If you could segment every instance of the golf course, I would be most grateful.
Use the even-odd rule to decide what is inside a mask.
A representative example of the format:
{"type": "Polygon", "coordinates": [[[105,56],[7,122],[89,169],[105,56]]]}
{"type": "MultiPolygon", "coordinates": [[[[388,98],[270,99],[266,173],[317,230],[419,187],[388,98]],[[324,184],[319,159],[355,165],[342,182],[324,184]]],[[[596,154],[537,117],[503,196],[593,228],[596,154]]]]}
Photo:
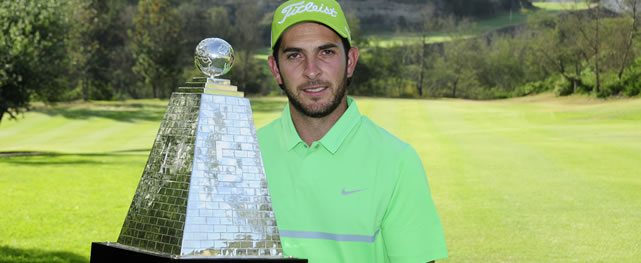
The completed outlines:
{"type": "MultiPolygon", "coordinates": [[[[413,146],[421,157],[426,170],[432,193],[444,227],[451,262],[638,262],[641,258],[641,98],[617,98],[605,100],[584,96],[558,97],[546,94],[506,100],[476,101],[453,99],[408,99],[356,98],[360,111],[381,126],[413,146]]],[[[116,241],[164,113],[168,100],[144,100],[78,102],[47,106],[39,104],[16,120],[2,119],[0,129],[0,262],[88,262],[91,242],[116,241]]],[[[256,127],[262,127],[278,116],[286,102],[285,97],[251,99],[256,127]]]]}

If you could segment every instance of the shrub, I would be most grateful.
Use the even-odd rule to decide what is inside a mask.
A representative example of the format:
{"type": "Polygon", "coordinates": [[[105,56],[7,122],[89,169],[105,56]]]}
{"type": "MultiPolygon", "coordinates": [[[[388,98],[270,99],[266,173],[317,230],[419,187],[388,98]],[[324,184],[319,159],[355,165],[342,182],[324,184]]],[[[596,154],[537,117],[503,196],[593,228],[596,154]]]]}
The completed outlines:
{"type": "Polygon", "coordinates": [[[513,96],[524,96],[536,94],[549,90],[553,83],[549,77],[547,80],[541,81],[530,82],[520,86],[516,88],[514,92],[513,91],[513,96]]]}
{"type": "Polygon", "coordinates": [[[623,94],[627,96],[638,96],[641,92],[641,58],[638,58],[629,69],[623,76],[622,81],[623,94]]]}
{"type": "Polygon", "coordinates": [[[623,91],[624,95],[629,96],[636,96],[640,94],[641,92],[641,72],[637,72],[637,74],[632,75],[625,79],[624,78],[623,85],[623,91]]]}
{"type": "Polygon", "coordinates": [[[559,78],[558,80],[554,82],[554,91],[557,96],[567,96],[572,94],[574,90],[572,84],[563,78],[559,78]]]}
{"type": "Polygon", "coordinates": [[[625,83],[616,78],[616,75],[612,74],[608,75],[604,75],[604,79],[603,82],[604,83],[598,93],[597,96],[603,98],[611,96],[615,96],[621,94],[625,87],[625,83]]]}

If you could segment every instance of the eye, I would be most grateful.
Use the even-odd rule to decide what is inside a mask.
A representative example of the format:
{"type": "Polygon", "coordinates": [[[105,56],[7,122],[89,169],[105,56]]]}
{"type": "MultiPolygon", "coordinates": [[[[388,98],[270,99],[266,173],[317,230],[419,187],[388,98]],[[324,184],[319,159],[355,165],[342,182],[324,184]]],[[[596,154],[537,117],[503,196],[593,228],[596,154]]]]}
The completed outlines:
{"type": "Polygon", "coordinates": [[[334,55],[336,53],[335,50],[331,49],[323,49],[325,50],[321,50],[321,55],[326,56],[334,55]]]}
{"type": "Polygon", "coordinates": [[[286,55],[286,59],[291,60],[293,60],[301,57],[301,54],[297,52],[290,52],[292,53],[287,53],[286,55]]]}

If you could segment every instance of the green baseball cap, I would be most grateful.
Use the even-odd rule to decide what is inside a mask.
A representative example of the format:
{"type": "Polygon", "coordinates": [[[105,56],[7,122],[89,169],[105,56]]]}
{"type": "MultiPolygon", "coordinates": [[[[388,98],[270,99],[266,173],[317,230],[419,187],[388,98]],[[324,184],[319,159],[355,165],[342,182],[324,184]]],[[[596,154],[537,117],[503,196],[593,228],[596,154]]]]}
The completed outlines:
{"type": "Polygon", "coordinates": [[[317,22],[325,25],[329,27],[351,43],[351,35],[347,21],[339,3],[334,0],[291,0],[284,3],[277,8],[274,14],[272,25],[271,38],[271,48],[273,49],[276,43],[284,31],[293,25],[302,22],[317,22]]]}

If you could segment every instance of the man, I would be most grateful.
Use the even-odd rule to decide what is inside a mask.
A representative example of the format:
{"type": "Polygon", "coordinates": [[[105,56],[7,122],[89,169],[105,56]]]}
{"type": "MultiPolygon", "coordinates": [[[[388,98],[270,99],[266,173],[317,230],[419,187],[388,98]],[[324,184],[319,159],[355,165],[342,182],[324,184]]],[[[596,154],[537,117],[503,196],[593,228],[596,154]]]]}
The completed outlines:
{"type": "Polygon", "coordinates": [[[288,256],[307,259],[311,262],[426,262],[447,257],[443,231],[433,203],[421,161],[412,147],[401,141],[360,114],[355,101],[345,94],[359,57],[358,49],[351,46],[351,35],[340,4],[332,0],[293,0],[282,4],[274,14],[271,45],[274,53],[268,60],[271,72],[289,99],[281,117],[259,130],[258,135],[265,169],[284,252],[288,256]]]}

